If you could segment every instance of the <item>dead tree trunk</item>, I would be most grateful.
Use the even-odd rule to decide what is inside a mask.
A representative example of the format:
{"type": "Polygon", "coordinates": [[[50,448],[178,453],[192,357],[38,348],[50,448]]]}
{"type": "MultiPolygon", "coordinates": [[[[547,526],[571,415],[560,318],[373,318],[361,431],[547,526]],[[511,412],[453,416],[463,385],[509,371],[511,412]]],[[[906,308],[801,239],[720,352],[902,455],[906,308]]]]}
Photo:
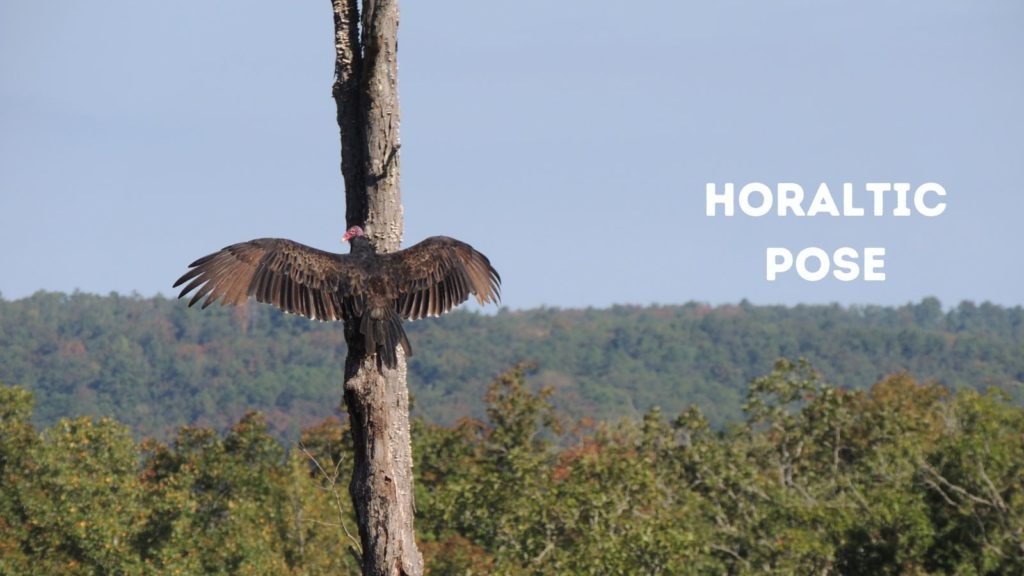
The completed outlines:
{"type": "MultiPolygon", "coordinates": [[[[397,33],[399,9],[397,0],[363,0],[360,23],[358,0],[332,0],[335,26],[336,77],[333,89],[342,144],[342,172],[345,180],[347,226],[362,225],[379,252],[393,252],[400,248],[403,225],[399,180],[399,107],[397,93],[397,33]]],[[[379,369],[374,359],[367,359],[355,322],[345,326],[348,349],[345,370],[345,398],[355,445],[355,462],[350,491],[358,519],[362,551],[362,574],[382,576],[421,576],[424,563],[415,543],[413,527],[414,513],[411,446],[405,360],[399,347],[397,369],[379,369]]]]}

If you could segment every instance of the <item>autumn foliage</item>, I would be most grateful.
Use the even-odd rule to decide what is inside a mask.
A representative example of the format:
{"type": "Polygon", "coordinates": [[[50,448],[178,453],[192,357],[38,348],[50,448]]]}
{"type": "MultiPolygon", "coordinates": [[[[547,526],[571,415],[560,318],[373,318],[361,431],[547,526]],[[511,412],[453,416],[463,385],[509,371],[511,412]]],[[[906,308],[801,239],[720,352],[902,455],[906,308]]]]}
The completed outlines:
{"type": "MultiPolygon", "coordinates": [[[[743,419],[721,430],[712,427],[699,409],[689,408],[670,418],[654,408],[641,418],[602,423],[573,422],[550,406],[548,390],[534,391],[530,367],[519,365],[496,377],[486,396],[486,420],[464,419],[450,428],[418,421],[415,430],[417,529],[430,574],[948,574],[1024,574],[1024,411],[997,392],[950,391],[901,372],[883,379],[866,391],[849,391],[830,385],[807,362],[779,360],[772,372],[750,382],[743,419]]],[[[171,441],[134,441],[125,426],[110,419],[69,418],[41,431],[31,425],[32,395],[17,387],[0,387],[0,574],[357,574],[358,541],[347,491],[352,453],[345,424],[331,419],[303,430],[301,442],[282,448],[259,413],[247,414],[222,435],[203,427],[181,427],[171,441]]]]}

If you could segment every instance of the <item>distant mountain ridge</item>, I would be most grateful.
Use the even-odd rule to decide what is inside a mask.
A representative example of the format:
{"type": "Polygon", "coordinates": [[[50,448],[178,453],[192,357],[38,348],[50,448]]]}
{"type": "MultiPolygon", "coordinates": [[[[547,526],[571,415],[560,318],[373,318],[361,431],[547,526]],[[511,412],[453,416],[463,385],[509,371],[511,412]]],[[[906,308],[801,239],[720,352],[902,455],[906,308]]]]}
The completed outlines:
{"type": "MultiPolygon", "coordinates": [[[[439,319],[406,324],[415,353],[409,364],[409,383],[414,399],[414,413],[439,424],[481,415],[483,391],[494,376],[519,361],[535,362],[534,384],[553,386],[555,405],[573,416],[603,419],[638,416],[656,404],[669,415],[696,403],[715,425],[739,419],[748,380],[768,372],[778,357],[807,357],[833,384],[862,388],[891,373],[907,370],[920,380],[934,379],[949,387],[1001,388],[1019,405],[1024,399],[1024,308],[964,302],[945,313],[934,297],[919,302],[898,307],[783,306],[727,305],[617,306],[606,309],[564,309],[503,310],[492,316],[459,311],[439,319]]],[[[251,408],[263,411],[278,436],[295,439],[299,429],[337,411],[345,346],[340,324],[325,324],[285,315],[263,304],[195,310],[171,299],[40,292],[23,300],[0,300],[0,382],[24,386],[35,393],[37,423],[45,426],[66,415],[111,415],[131,426],[139,436],[162,436],[183,423],[226,427],[251,408]]]]}

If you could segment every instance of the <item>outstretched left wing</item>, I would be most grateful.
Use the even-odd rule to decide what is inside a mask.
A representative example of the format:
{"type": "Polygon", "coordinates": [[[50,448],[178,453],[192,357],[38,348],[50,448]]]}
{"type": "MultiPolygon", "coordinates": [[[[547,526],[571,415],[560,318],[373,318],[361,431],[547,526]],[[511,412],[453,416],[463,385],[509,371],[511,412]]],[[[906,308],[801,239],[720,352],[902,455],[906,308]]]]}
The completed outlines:
{"type": "Polygon", "coordinates": [[[189,303],[190,307],[204,298],[202,309],[219,300],[224,304],[241,304],[251,296],[260,302],[271,304],[287,312],[319,320],[343,320],[346,316],[346,307],[352,307],[351,289],[353,282],[346,274],[347,269],[341,255],[319,250],[291,240],[276,238],[262,238],[232,245],[190,263],[190,269],[175,282],[174,288],[188,281],[178,298],[196,290],[189,303]]]}

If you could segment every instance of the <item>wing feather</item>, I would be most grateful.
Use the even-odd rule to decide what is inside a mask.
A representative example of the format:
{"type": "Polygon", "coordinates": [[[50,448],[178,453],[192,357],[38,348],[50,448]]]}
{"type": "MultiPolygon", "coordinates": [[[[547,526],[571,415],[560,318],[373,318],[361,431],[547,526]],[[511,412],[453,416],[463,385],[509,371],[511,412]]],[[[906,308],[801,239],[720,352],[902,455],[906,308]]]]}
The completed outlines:
{"type": "Polygon", "coordinates": [[[174,288],[186,283],[178,298],[195,291],[189,302],[189,306],[202,302],[203,309],[218,301],[222,304],[240,304],[250,297],[254,297],[257,301],[271,304],[287,312],[322,320],[340,320],[344,318],[346,309],[353,307],[343,304],[355,295],[350,294],[351,279],[345,265],[345,256],[318,250],[290,240],[274,238],[264,238],[232,245],[190,263],[190,269],[175,282],[174,288]]]}
{"type": "Polygon", "coordinates": [[[400,252],[383,255],[383,265],[389,272],[393,283],[398,289],[398,304],[397,309],[404,319],[414,320],[429,316],[440,316],[465,301],[472,295],[482,304],[500,302],[500,276],[485,256],[466,243],[444,236],[434,236],[400,252]]]}

